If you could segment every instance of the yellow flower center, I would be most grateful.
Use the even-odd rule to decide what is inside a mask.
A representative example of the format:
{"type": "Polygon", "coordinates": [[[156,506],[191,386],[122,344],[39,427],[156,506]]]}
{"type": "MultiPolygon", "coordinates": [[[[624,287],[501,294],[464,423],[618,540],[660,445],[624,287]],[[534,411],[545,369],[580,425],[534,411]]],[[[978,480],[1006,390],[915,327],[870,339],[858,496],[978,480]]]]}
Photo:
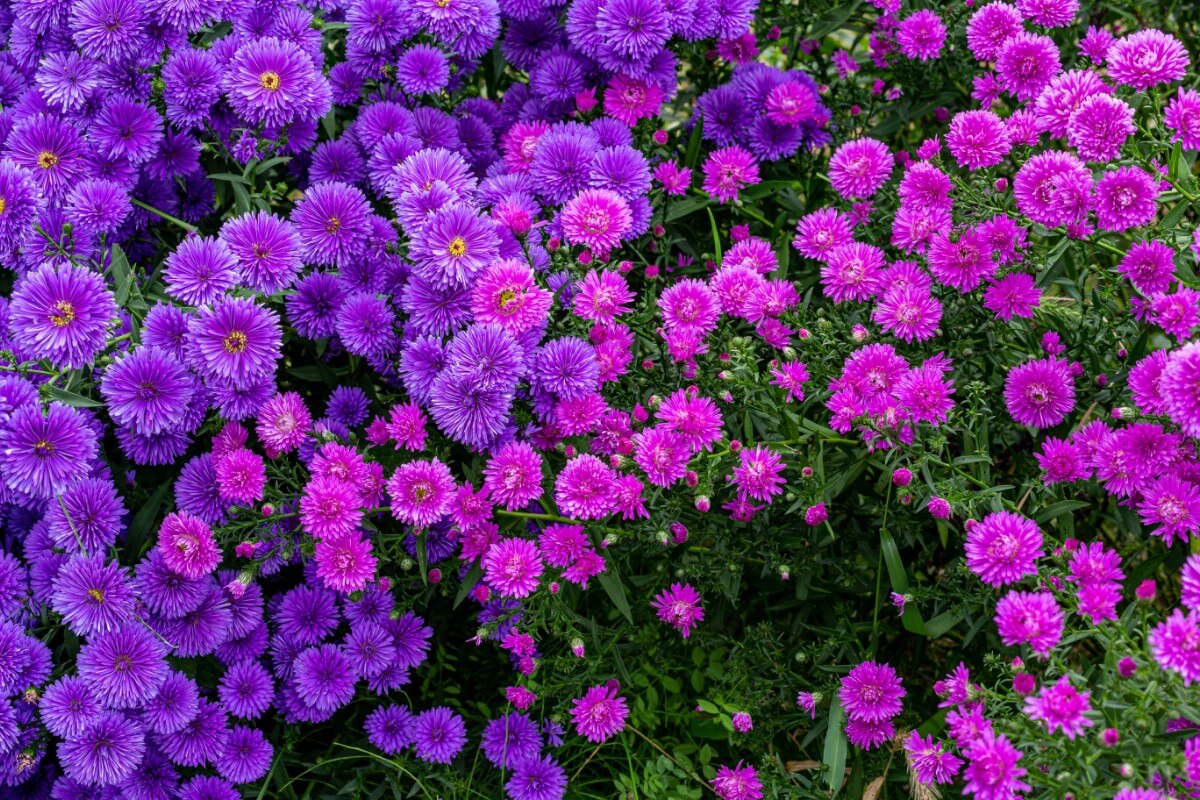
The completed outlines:
{"type": "Polygon", "coordinates": [[[3,214],[5,212],[7,205],[6,199],[0,196],[0,214],[3,214]]]}
{"type": "Polygon", "coordinates": [[[273,92],[280,88],[280,78],[279,74],[273,71],[265,71],[260,76],[260,84],[263,89],[273,92]]]}
{"type": "Polygon", "coordinates": [[[34,448],[37,455],[42,456],[47,456],[53,453],[55,448],[49,441],[42,440],[35,443],[34,448]]]}
{"type": "Polygon", "coordinates": [[[504,289],[499,296],[499,305],[501,309],[505,309],[510,304],[517,298],[517,293],[511,289],[504,289]]]}
{"type": "Polygon", "coordinates": [[[96,588],[92,588],[87,590],[88,596],[96,602],[101,604],[104,600],[104,596],[103,592],[96,588]]]}
{"type": "Polygon", "coordinates": [[[238,354],[244,352],[247,346],[248,342],[246,334],[240,331],[233,331],[225,336],[223,342],[224,349],[231,354],[238,354]]]}
{"type": "Polygon", "coordinates": [[[450,242],[447,247],[447,252],[453,257],[458,258],[463,256],[466,252],[467,248],[465,240],[460,236],[455,236],[450,242]]]}
{"type": "Polygon", "coordinates": [[[76,319],[76,313],[72,304],[69,301],[61,300],[54,304],[54,309],[49,315],[49,320],[55,327],[62,328],[68,325],[76,319]]]}
{"type": "Polygon", "coordinates": [[[452,0],[435,0],[435,5],[439,8],[445,8],[449,6],[452,0]]]}
{"type": "Polygon", "coordinates": [[[47,169],[55,166],[59,161],[59,157],[55,154],[49,151],[42,151],[38,156],[37,163],[40,168],[47,169]]]}
{"type": "Polygon", "coordinates": [[[340,218],[336,216],[329,216],[325,228],[328,234],[336,234],[340,230],[341,224],[340,218]]]}

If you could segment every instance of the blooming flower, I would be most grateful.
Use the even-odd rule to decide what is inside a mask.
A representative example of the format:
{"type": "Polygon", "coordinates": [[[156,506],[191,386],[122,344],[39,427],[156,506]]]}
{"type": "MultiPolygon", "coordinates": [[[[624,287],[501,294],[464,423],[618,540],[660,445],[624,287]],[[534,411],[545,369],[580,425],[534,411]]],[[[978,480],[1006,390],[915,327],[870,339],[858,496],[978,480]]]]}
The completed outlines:
{"type": "Polygon", "coordinates": [[[573,700],[571,714],[577,733],[591,742],[599,744],[609,739],[624,729],[628,710],[625,699],[619,696],[617,687],[611,684],[590,687],[582,698],[573,700]]]}

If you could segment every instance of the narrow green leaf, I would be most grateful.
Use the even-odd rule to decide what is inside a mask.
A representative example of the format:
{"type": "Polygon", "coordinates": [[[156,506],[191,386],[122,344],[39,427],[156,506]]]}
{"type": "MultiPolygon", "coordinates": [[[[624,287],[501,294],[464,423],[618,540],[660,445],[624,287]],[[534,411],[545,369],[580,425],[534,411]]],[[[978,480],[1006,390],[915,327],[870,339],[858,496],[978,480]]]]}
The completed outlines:
{"type": "Polygon", "coordinates": [[[840,700],[835,697],[831,703],[824,744],[822,760],[828,769],[827,784],[832,796],[836,796],[839,791],[843,781],[848,750],[848,743],[843,729],[844,713],[840,700]]]}
{"type": "Polygon", "coordinates": [[[144,505],[136,513],[130,523],[126,539],[126,549],[139,559],[143,554],[143,547],[149,540],[149,533],[168,492],[173,484],[169,481],[161,483],[144,505]]]}
{"type": "Polygon", "coordinates": [[[608,563],[606,571],[601,573],[596,577],[614,604],[626,619],[632,624],[633,620],[631,608],[622,583],[611,562],[608,563]]]}
{"type": "Polygon", "coordinates": [[[1044,523],[1061,515],[1068,514],[1078,510],[1090,507],[1090,503],[1074,500],[1063,500],[1045,507],[1034,519],[1039,523],[1044,523]]]}
{"type": "Polygon", "coordinates": [[[209,179],[223,181],[236,185],[251,186],[251,182],[242,176],[229,173],[214,173],[208,175],[209,179]]]}
{"type": "Polygon", "coordinates": [[[703,126],[703,117],[700,117],[692,131],[685,154],[684,165],[690,168],[695,168],[701,147],[703,126]]]}
{"type": "Polygon", "coordinates": [[[56,386],[46,386],[46,392],[49,398],[68,406],[87,408],[102,408],[104,404],[94,399],[87,397],[78,394],[56,386]]]}
{"type": "Polygon", "coordinates": [[[722,252],[717,223],[712,209],[710,206],[707,211],[710,222],[713,241],[715,261],[719,264],[722,259],[722,252]]]}
{"type": "Polygon", "coordinates": [[[462,581],[461,585],[453,603],[453,608],[457,608],[463,602],[470,592],[478,583],[482,576],[482,570],[478,563],[474,563],[462,581]]]}

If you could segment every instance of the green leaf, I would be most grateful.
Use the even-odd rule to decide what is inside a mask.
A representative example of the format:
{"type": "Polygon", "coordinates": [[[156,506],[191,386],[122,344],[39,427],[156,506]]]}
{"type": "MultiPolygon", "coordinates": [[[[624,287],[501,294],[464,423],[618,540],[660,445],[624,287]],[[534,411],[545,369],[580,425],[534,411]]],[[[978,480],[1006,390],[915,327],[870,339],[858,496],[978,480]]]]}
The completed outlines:
{"type": "Polygon", "coordinates": [[[626,619],[632,624],[633,620],[631,608],[622,583],[611,562],[609,562],[606,571],[601,573],[596,577],[614,604],[626,619]]]}
{"type": "Polygon", "coordinates": [[[142,548],[149,540],[150,529],[160,510],[167,493],[173,485],[170,481],[161,483],[144,505],[135,514],[129,526],[126,541],[126,549],[138,558],[142,555],[142,548]]]}
{"type": "Polygon", "coordinates": [[[251,182],[241,176],[230,173],[214,173],[207,176],[211,179],[216,180],[225,181],[235,185],[252,186],[251,182]]]}
{"type": "Polygon", "coordinates": [[[1052,504],[1044,508],[1034,519],[1039,523],[1044,523],[1050,520],[1065,514],[1069,514],[1077,510],[1090,507],[1090,503],[1074,500],[1064,500],[1052,504]]]}
{"type": "Polygon", "coordinates": [[[707,211],[710,222],[714,248],[714,255],[715,261],[719,264],[722,259],[722,252],[717,223],[712,209],[710,206],[707,211]]]}
{"type": "Polygon", "coordinates": [[[102,408],[105,404],[92,398],[86,397],[59,387],[50,385],[46,387],[46,393],[49,398],[68,406],[87,408],[102,408]]]}
{"type": "Polygon", "coordinates": [[[113,244],[110,251],[110,260],[112,273],[116,287],[115,300],[118,306],[124,307],[128,301],[133,283],[133,275],[128,259],[119,245],[113,244]]]}
{"type": "Polygon", "coordinates": [[[685,154],[684,165],[690,168],[694,168],[697,163],[702,141],[703,122],[703,118],[701,115],[698,119],[689,139],[685,154]]]}
{"type": "Polygon", "coordinates": [[[453,608],[457,608],[463,602],[470,592],[478,583],[482,576],[482,570],[479,564],[474,563],[462,581],[461,585],[453,603],[453,608]]]}
{"type": "Polygon", "coordinates": [[[836,796],[843,781],[848,749],[848,744],[843,728],[844,713],[840,700],[835,697],[831,703],[824,744],[822,760],[828,769],[827,784],[832,796],[836,796]]]}

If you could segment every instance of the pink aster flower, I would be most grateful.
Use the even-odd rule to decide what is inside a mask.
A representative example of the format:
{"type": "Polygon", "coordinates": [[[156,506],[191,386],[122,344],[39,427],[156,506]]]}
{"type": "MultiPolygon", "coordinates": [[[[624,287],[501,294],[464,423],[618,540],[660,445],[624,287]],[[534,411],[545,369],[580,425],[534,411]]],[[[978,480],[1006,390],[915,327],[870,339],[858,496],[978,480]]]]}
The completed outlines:
{"type": "Polygon", "coordinates": [[[532,542],[518,538],[506,538],[492,545],[487,551],[483,559],[484,580],[503,597],[526,598],[537,589],[544,567],[537,546],[532,542]]]}
{"type": "Polygon", "coordinates": [[[406,449],[412,451],[420,451],[424,449],[427,434],[426,425],[428,420],[424,412],[416,402],[411,402],[404,404],[397,404],[390,409],[386,427],[387,434],[395,443],[396,449],[406,449]]]}
{"type": "Polygon", "coordinates": [[[681,166],[674,161],[666,160],[659,163],[653,171],[653,176],[663,188],[664,193],[670,196],[679,196],[685,194],[690,186],[692,174],[691,169],[681,166]]]}
{"type": "Polygon", "coordinates": [[[847,199],[859,199],[873,196],[887,180],[894,166],[895,160],[885,144],[872,138],[862,138],[843,143],[830,159],[829,176],[832,186],[838,194],[847,199]]]}
{"type": "Polygon", "coordinates": [[[560,221],[564,235],[570,243],[589,247],[602,259],[606,259],[611,250],[615,248],[632,226],[632,215],[627,201],[617,193],[606,189],[586,189],[567,201],[561,212],[560,221]]]}
{"type": "Polygon", "coordinates": [[[615,318],[630,311],[630,304],[637,298],[622,274],[607,270],[598,271],[593,269],[576,284],[573,305],[574,314],[584,319],[606,323],[612,322],[615,318]]]}
{"type": "Polygon", "coordinates": [[[929,290],[911,286],[903,286],[885,291],[882,299],[872,313],[872,319],[884,330],[890,332],[898,338],[906,342],[923,341],[934,335],[942,316],[942,307],[940,302],[929,294],[929,290]]]}
{"type": "Polygon", "coordinates": [[[1135,227],[1149,224],[1156,214],[1156,200],[1160,190],[1158,182],[1144,171],[1135,166],[1125,166],[1105,173],[1097,182],[1095,188],[1095,205],[1098,227],[1103,230],[1119,232],[1135,227]]]}
{"type": "Polygon", "coordinates": [[[723,203],[737,199],[739,191],[744,187],[758,183],[760,179],[757,163],[752,153],[742,147],[735,145],[714,151],[707,156],[703,166],[704,177],[703,190],[723,203]]]}
{"type": "Polygon", "coordinates": [[[962,232],[956,241],[943,233],[934,237],[926,255],[928,267],[934,278],[962,292],[973,291],[986,278],[994,274],[996,267],[989,244],[977,230],[969,229],[962,232]]]}
{"type": "Polygon", "coordinates": [[[1162,669],[1178,674],[1186,686],[1200,679],[1200,612],[1177,609],[1169,617],[1153,629],[1148,638],[1152,654],[1155,660],[1162,669]]]}
{"type": "Polygon", "coordinates": [[[785,390],[785,402],[801,402],[806,398],[803,389],[803,385],[810,377],[806,365],[798,361],[776,363],[770,370],[772,377],[771,384],[785,390]]]}
{"type": "Polygon", "coordinates": [[[1027,19],[1040,26],[1049,28],[1065,26],[1072,22],[1079,7],[1079,0],[1017,0],[1017,7],[1027,19]]]}
{"type": "Polygon", "coordinates": [[[946,38],[946,28],[940,17],[934,11],[927,9],[917,10],[900,22],[895,34],[897,43],[902,54],[911,59],[926,61],[937,58],[940,54],[946,38]]]}
{"type": "Polygon", "coordinates": [[[448,467],[438,459],[413,461],[399,466],[387,482],[387,490],[390,497],[392,514],[400,521],[419,527],[427,527],[438,521],[447,513],[455,486],[453,477],[448,467]]]}
{"type": "Polygon", "coordinates": [[[166,566],[173,572],[189,579],[198,579],[212,573],[220,562],[221,552],[214,539],[212,531],[203,521],[180,510],[165,517],[158,533],[158,549],[166,566]]]}
{"type": "Polygon", "coordinates": [[[1084,715],[1092,709],[1089,702],[1090,692],[1076,690],[1071,684],[1069,677],[1064,675],[1056,683],[1044,686],[1039,694],[1026,698],[1024,710],[1029,719],[1044,721],[1050,734],[1061,731],[1068,739],[1074,739],[1087,727],[1091,726],[1095,723],[1084,715]]]}
{"type": "Polygon", "coordinates": [[[582,454],[569,460],[558,474],[555,483],[555,503],[566,516],[582,520],[603,518],[614,510],[617,475],[610,467],[594,455],[582,454]]]}
{"type": "Polygon", "coordinates": [[[1107,162],[1117,158],[1125,142],[1136,130],[1133,109],[1125,102],[1109,94],[1096,94],[1082,101],[1070,118],[1067,129],[1067,140],[1085,160],[1093,162],[1107,162]]]}
{"type": "Polygon", "coordinates": [[[1133,243],[1118,266],[1118,271],[1140,291],[1146,294],[1162,293],[1168,290],[1174,279],[1174,258],[1175,252],[1168,244],[1155,240],[1133,243]]]}
{"type": "Polygon", "coordinates": [[[573,701],[571,715],[578,734],[584,736],[588,741],[598,744],[606,741],[624,729],[628,711],[626,700],[618,695],[619,688],[613,681],[608,684],[589,688],[583,697],[573,701]]]}
{"type": "Polygon", "coordinates": [[[1046,658],[1061,639],[1064,621],[1063,611],[1049,592],[1033,592],[1011,591],[997,603],[995,619],[1001,640],[1007,645],[1029,644],[1034,653],[1046,658]]]}
{"type": "Polygon", "coordinates": [[[761,782],[754,767],[740,762],[734,767],[723,765],[719,768],[711,784],[716,795],[722,800],[760,800],[763,796],[761,782]]]}
{"type": "Polygon", "coordinates": [[[1023,273],[1011,273],[990,284],[984,294],[983,306],[994,313],[996,320],[1008,321],[1015,317],[1031,318],[1035,309],[1039,305],[1042,293],[1037,287],[1033,276],[1023,273]]]}
{"type": "Polygon", "coordinates": [[[1018,796],[1019,792],[1032,790],[1030,785],[1021,780],[1027,771],[1018,765],[1023,754],[1004,736],[996,734],[991,729],[980,731],[978,735],[972,738],[963,751],[968,763],[963,773],[964,794],[969,794],[978,800],[1008,800],[1018,796]]]}
{"type": "Polygon", "coordinates": [[[1200,94],[1196,90],[1180,88],[1165,107],[1163,120],[1166,127],[1172,131],[1172,141],[1180,141],[1185,148],[1193,150],[1200,149],[1200,94]]]}
{"type": "Polygon", "coordinates": [[[1011,369],[1006,377],[1004,395],[1006,405],[1012,418],[1019,423],[1037,428],[1050,428],[1062,422],[1074,407],[1075,393],[1072,374],[1068,364],[1062,360],[1050,357],[1039,360],[1030,361],[1011,369]]]}
{"type": "Polygon", "coordinates": [[[1037,561],[1042,555],[1043,537],[1037,523],[1021,515],[1006,510],[990,514],[968,529],[965,547],[967,565],[984,583],[998,587],[1019,581],[1024,576],[1037,574],[1037,561]]]}
{"type": "Polygon", "coordinates": [[[1024,31],[1022,15],[1018,9],[1006,2],[993,2],[982,6],[973,13],[967,24],[966,31],[968,48],[978,61],[990,61],[995,60],[1002,45],[1012,36],[1024,31]]]}
{"type": "Polygon", "coordinates": [[[300,396],[294,392],[278,394],[266,403],[258,413],[256,429],[260,440],[268,457],[275,458],[284,453],[296,449],[311,430],[312,417],[300,396]]]}
{"type": "Polygon", "coordinates": [[[830,250],[826,261],[821,268],[821,280],[824,294],[838,303],[849,301],[863,301],[875,296],[881,287],[885,255],[879,247],[859,242],[851,242],[830,250]]]}
{"type": "Polygon", "coordinates": [[[306,485],[300,499],[299,516],[303,529],[316,539],[339,538],[356,530],[362,518],[361,500],[355,486],[331,477],[316,477],[306,485]]]}
{"type": "Polygon", "coordinates": [[[704,610],[701,605],[701,595],[689,584],[675,583],[655,597],[652,602],[659,619],[675,627],[684,639],[688,638],[693,628],[704,619],[704,610]]]}
{"type": "Polygon", "coordinates": [[[1061,69],[1061,54],[1052,39],[1044,35],[1019,31],[1005,39],[1004,43],[999,47],[996,60],[996,68],[1001,86],[1020,101],[1028,101],[1037,97],[1061,69]]]}
{"type": "Polygon", "coordinates": [[[867,722],[876,722],[890,719],[900,713],[903,707],[902,700],[906,693],[896,672],[890,665],[867,661],[854,667],[841,681],[839,697],[849,717],[867,722]]]}
{"type": "Polygon", "coordinates": [[[1072,154],[1059,151],[1048,151],[1031,156],[1018,171],[1013,182],[1013,193],[1018,209],[1029,219],[1052,228],[1080,221],[1085,217],[1089,206],[1092,187],[1092,175],[1083,163],[1072,154]]]}
{"type": "Polygon", "coordinates": [[[903,744],[909,764],[918,781],[926,785],[950,783],[958,773],[963,761],[952,754],[944,751],[942,742],[934,740],[932,736],[923,737],[914,729],[905,739],[903,744]]]}
{"type": "Polygon", "coordinates": [[[770,503],[775,495],[782,493],[785,480],[782,475],[784,468],[783,460],[766,446],[757,443],[753,448],[744,448],[739,452],[740,464],[733,469],[733,480],[740,492],[754,499],[770,503]]]}
{"type": "Polygon", "coordinates": [[[1200,487],[1173,474],[1165,474],[1143,487],[1143,498],[1137,507],[1142,523],[1148,526],[1157,525],[1150,534],[1160,537],[1169,548],[1177,538],[1186,542],[1200,529],[1200,487]]]}
{"type": "Polygon", "coordinates": [[[824,260],[831,250],[853,240],[852,225],[850,218],[838,210],[830,208],[822,208],[799,219],[796,228],[796,235],[792,243],[793,247],[804,256],[818,260],[824,260]]]}
{"type": "Polygon", "coordinates": [[[329,589],[344,594],[360,591],[375,577],[377,561],[372,554],[371,542],[358,534],[354,534],[319,541],[316,545],[314,558],[317,575],[329,589]]]}
{"type": "Polygon", "coordinates": [[[220,497],[228,502],[249,505],[261,499],[266,482],[265,464],[260,456],[247,449],[238,449],[215,459],[216,475],[220,497]]]}
{"type": "Polygon", "coordinates": [[[1120,84],[1129,86],[1138,91],[1144,91],[1155,85],[1182,80],[1186,74],[1189,58],[1185,48],[1175,37],[1155,29],[1137,31],[1116,41],[1107,52],[1109,78],[1120,84]]]}
{"type": "Polygon", "coordinates": [[[1081,55],[1085,56],[1096,65],[1103,64],[1107,57],[1112,44],[1115,40],[1113,34],[1106,30],[1095,26],[1089,26],[1084,37],[1079,41],[1079,48],[1081,55]]]}
{"type": "Polygon", "coordinates": [[[542,457],[526,442],[511,442],[504,445],[493,454],[484,471],[484,488],[495,502],[510,510],[516,510],[524,507],[542,494],[542,457]]]}
{"type": "Polygon", "coordinates": [[[1041,449],[1035,456],[1043,472],[1043,484],[1067,483],[1087,479],[1090,475],[1082,451],[1072,442],[1047,436],[1042,442],[1041,449]]]}
{"type": "Polygon", "coordinates": [[[655,116],[659,111],[665,98],[664,90],[655,82],[631,77],[623,73],[617,73],[610,80],[604,95],[604,112],[632,128],[638,120],[655,116]]]}
{"type": "Polygon", "coordinates": [[[485,268],[476,281],[471,293],[471,308],[475,322],[496,324],[516,336],[537,327],[545,320],[553,301],[553,295],[538,285],[529,265],[515,259],[500,259],[485,268]]]}
{"type": "Polygon", "coordinates": [[[946,135],[946,146],[959,163],[971,170],[993,166],[1000,163],[1012,147],[1002,119],[992,112],[985,110],[972,110],[957,113],[951,120],[949,131],[946,135]]]}

